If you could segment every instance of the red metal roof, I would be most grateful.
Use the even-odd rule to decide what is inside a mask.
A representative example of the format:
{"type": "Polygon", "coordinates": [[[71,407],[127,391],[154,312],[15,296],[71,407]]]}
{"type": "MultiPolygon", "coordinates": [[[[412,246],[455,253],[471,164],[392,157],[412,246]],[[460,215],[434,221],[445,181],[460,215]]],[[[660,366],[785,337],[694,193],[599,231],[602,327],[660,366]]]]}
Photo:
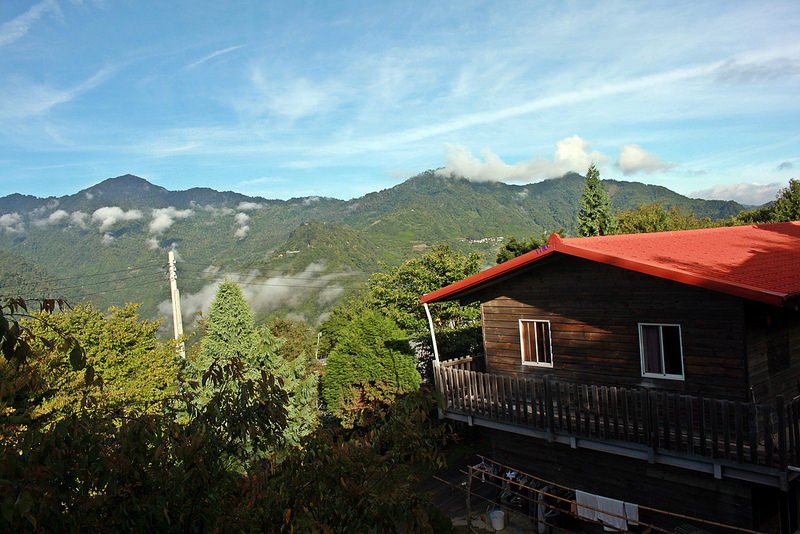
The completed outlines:
{"type": "Polygon", "coordinates": [[[675,281],[774,305],[781,305],[788,299],[800,296],[800,221],[794,222],[681,231],[563,239],[554,233],[546,246],[503,263],[421,297],[423,303],[453,300],[483,285],[534,263],[552,254],[567,254],[675,281]]]}

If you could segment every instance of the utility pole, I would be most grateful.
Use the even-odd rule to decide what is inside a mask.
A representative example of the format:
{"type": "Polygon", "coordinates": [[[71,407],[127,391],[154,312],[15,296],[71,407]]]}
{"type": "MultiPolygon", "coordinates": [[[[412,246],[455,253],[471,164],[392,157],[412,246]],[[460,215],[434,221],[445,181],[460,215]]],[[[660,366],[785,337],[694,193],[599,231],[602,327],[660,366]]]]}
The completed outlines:
{"type": "MultiPolygon", "coordinates": [[[[179,290],[177,286],[177,276],[174,253],[171,249],[168,254],[168,260],[169,276],[171,295],[173,316],[174,338],[177,342],[183,335],[183,328],[180,304],[180,297],[179,290]]],[[[178,347],[178,351],[181,357],[185,359],[186,355],[185,350],[185,345],[182,340],[178,347]]]]}

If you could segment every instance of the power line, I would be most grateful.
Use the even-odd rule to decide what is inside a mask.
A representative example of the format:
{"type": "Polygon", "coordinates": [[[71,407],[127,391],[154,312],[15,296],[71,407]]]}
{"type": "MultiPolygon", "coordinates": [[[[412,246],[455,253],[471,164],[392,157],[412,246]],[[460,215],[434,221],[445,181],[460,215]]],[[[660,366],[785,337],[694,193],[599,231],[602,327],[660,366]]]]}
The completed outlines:
{"type": "Polygon", "coordinates": [[[119,282],[143,278],[158,273],[154,272],[148,272],[146,273],[133,275],[122,278],[118,278],[114,280],[103,280],[94,282],[84,283],[78,285],[57,287],[53,288],[48,288],[48,291],[62,291],[70,289],[78,289],[86,287],[93,286],[115,282],[119,282]]]}
{"type": "Polygon", "coordinates": [[[98,273],[82,274],[61,278],[53,278],[41,280],[40,283],[48,283],[59,282],[79,278],[90,278],[112,274],[118,274],[118,273],[134,271],[157,265],[161,262],[155,261],[151,261],[142,265],[118,270],[98,273]]]}

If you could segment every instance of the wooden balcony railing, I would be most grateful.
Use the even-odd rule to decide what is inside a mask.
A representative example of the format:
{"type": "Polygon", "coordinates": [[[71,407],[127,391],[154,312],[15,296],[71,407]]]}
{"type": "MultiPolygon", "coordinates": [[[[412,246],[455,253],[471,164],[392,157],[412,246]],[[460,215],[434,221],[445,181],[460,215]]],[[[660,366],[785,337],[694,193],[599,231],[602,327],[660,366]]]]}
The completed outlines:
{"type": "Polygon", "coordinates": [[[544,432],[549,436],[566,436],[634,444],[645,447],[652,451],[667,451],[681,455],[714,459],[749,465],[783,468],[790,464],[800,466],[800,399],[786,404],[780,395],[771,404],[758,404],[700,397],[642,388],[629,388],[560,382],[543,377],[527,377],[490,374],[469,370],[462,362],[454,364],[435,364],[434,368],[437,390],[443,400],[445,412],[459,414],[544,432]]]}

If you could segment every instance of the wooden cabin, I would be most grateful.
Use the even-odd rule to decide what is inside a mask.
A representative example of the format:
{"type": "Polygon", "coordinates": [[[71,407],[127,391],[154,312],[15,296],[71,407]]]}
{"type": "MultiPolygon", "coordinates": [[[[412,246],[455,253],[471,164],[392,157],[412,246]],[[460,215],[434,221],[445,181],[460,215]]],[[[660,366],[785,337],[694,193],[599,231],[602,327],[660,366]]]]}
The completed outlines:
{"type": "Polygon", "coordinates": [[[581,490],[752,530],[794,532],[798,523],[797,471],[800,464],[800,263],[800,222],[670,232],[564,239],[554,234],[546,246],[421,297],[424,306],[441,301],[480,302],[485,361],[474,355],[434,365],[443,416],[491,429],[496,456],[504,461],[581,490]]]}

